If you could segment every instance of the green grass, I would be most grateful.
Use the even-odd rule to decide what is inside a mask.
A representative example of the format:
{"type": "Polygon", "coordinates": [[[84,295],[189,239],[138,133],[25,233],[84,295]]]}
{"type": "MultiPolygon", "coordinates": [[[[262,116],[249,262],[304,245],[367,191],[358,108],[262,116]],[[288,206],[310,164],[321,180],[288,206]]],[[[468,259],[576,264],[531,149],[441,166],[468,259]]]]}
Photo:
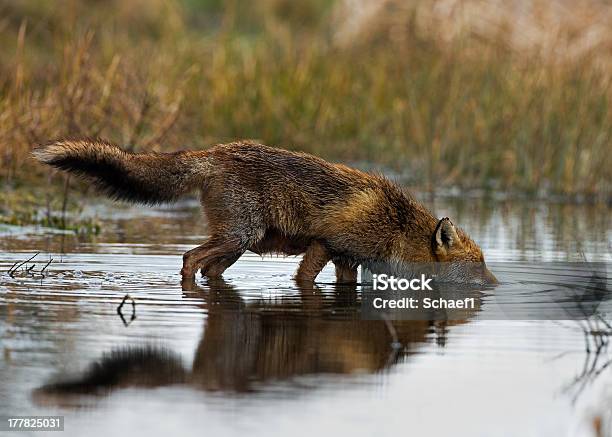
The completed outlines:
{"type": "MultiPolygon", "coordinates": [[[[612,116],[611,75],[592,54],[553,64],[535,55],[505,49],[503,40],[477,41],[465,36],[444,47],[420,31],[399,42],[382,38],[339,48],[329,41],[332,1],[305,0],[303,8],[278,0],[247,7],[245,2],[189,1],[184,3],[150,1],[142,14],[127,7],[115,9],[100,4],[92,8],[75,1],[71,9],[34,7],[31,2],[9,4],[7,28],[0,41],[0,156],[0,178],[13,186],[47,184],[49,171],[33,163],[27,155],[35,143],[66,135],[99,135],[136,149],[174,150],[185,147],[198,148],[239,138],[253,138],[269,144],[314,153],[333,160],[375,162],[406,174],[412,184],[432,189],[453,186],[581,195],[609,199],[611,186],[612,116]]],[[[60,177],[50,179],[61,186],[60,177]]]]}
{"type": "Polygon", "coordinates": [[[32,189],[23,188],[16,190],[3,190],[0,194],[0,224],[19,226],[36,225],[68,231],[87,236],[98,235],[101,231],[101,222],[93,217],[82,217],[82,204],[76,196],[69,197],[66,190],[59,191],[52,188],[41,187],[32,189]]]}

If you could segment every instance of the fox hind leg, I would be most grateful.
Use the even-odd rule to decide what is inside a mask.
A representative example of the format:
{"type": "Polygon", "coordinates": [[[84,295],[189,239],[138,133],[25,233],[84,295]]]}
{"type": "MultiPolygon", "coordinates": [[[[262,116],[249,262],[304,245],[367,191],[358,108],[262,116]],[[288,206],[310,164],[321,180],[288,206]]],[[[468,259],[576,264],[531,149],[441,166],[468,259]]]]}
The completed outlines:
{"type": "Polygon", "coordinates": [[[212,236],[204,244],[193,249],[187,252],[183,255],[183,266],[181,274],[184,281],[194,281],[195,273],[200,267],[203,275],[213,278],[218,277],[240,257],[246,250],[237,239],[218,236],[212,236]]]}
{"type": "Polygon", "coordinates": [[[220,278],[224,271],[232,265],[239,259],[243,252],[239,252],[227,253],[225,255],[201,266],[201,275],[211,278],[220,278]]]}

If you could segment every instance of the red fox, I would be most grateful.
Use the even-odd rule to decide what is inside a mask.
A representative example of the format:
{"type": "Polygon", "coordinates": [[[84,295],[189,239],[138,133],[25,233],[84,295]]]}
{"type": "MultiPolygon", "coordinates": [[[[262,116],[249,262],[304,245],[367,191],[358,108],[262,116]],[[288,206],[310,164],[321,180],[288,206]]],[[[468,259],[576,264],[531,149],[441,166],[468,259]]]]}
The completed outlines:
{"type": "Polygon", "coordinates": [[[300,282],[313,282],[329,260],[335,264],[336,280],[341,283],[356,283],[357,267],[387,263],[398,266],[418,262],[440,262],[453,264],[478,263],[482,268],[468,269],[454,268],[455,280],[474,283],[495,283],[496,279],[485,266],[482,251],[463,231],[446,218],[440,220],[400,187],[382,176],[363,172],[304,153],[292,152],[247,141],[218,145],[202,151],[183,151],[171,153],[130,153],[107,141],[95,139],[58,140],[34,149],[33,154],[39,161],[89,179],[102,191],[114,199],[150,204],[172,201],[198,189],[211,234],[204,244],[184,253],[181,274],[184,281],[193,281],[198,268],[208,278],[218,277],[247,250],[258,253],[304,254],[294,279],[300,282]]]}

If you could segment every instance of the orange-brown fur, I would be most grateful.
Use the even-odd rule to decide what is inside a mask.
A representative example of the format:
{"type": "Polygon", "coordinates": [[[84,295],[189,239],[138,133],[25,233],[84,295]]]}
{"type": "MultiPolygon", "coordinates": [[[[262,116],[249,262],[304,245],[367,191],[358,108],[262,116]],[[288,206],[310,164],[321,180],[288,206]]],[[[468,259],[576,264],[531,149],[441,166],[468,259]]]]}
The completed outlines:
{"type": "MultiPolygon", "coordinates": [[[[190,281],[199,268],[205,276],[218,277],[247,250],[262,254],[272,252],[294,255],[305,253],[296,277],[300,281],[313,281],[329,260],[335,262],[338,281],[356,282],[358,265],[379,262],[398,264],[417,262],[484,261],[481,250],[466,234],[447,219],[439,220],[421,204],[386,178],[329,162],[311,155],[283,150],[245,141],[215,146],[205,151],[186,151],[167,154],[155,153],[132,154],[102,140],[79,139],[58,141],[36,149],[33,154],[42,162],[89,177],[112,197],[146,203],[170,201],[199,188],[211,235],[203,245],[189,251],[184,255],[182,273],[184,279],[190,281]]],[[[487,270],[489,280],[495,279],[487,270]]]]}

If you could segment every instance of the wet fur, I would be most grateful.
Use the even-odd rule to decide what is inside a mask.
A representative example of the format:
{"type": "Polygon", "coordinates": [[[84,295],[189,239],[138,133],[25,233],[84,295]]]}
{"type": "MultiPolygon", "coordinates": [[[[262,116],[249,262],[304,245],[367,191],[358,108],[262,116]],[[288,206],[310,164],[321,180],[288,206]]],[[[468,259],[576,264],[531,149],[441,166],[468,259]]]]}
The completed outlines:
{"type": "Polygon", "coordinates": [[[93,180],[97,187],[113,198],[149,204],[171,201],[199,189],[211,236],[206,243],[184,254],[182,274],[184,279],[192,279],[198,268],[208,277],[218,277],[247,250],[259,253],[305,254],[297,275],[298,280],[312,281],[329,260],[335,262],[337,280],[355,283],[357,266],[385,262],[394,264],[455,260],[483,262],[481,250],[464,232],[450,224],[456,238],[452,246],[436,248],[434,237],[442,222],[397,185],[383,177],[329,162],[308,154],[292,152],[246,141],[214,146],[205,151],[166,153],[129,153],[106,141],[86,139],[57,141],[33,150],[34,156],[42,162],[93,180]]]}

